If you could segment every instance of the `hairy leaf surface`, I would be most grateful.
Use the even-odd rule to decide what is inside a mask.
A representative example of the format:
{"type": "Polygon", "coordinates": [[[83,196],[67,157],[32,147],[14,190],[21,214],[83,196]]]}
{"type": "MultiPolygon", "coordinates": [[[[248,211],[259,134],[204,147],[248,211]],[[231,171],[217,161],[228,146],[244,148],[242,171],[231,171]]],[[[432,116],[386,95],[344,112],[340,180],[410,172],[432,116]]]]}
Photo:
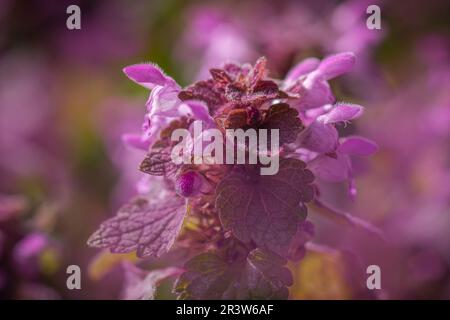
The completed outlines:
{"type": "Polygon", "coordinates": [[[230,262],[226,261],[218,255],[214,253],[204,253],[197,256],[188,261],[185,266],[186,272],[180,276],[175,287],[175,292],[179,294],[179,299],[285,299],[289,296],[287,286],[292,285],[292,276],[288,269],[284,267],[286,260],[275,254],[266,250],[256,249],[249,253],[246,259],[230,262]]]}
{"type": "Polygon", "coordinates": [[[314,190],[311,184],[314,178],[313,174],[305,168],[304,162],[294,159],[282,159],[280,163],[279,171],[276,175],[268,176],[262,176],[255,172],[249,173],[242,170],[239,166],[219,184],[216,190],[216,207],[219,212],[221,222],[225,229],[230,229],[237,238],[246,243],[253,241],[258,247],[268,249],[281,255],[285,256],[292,240],[297,231],[299,224],[306,219],[307,209],[304,203],[312,200],[314,196],[314,190]]]}
{"type": "Polygon", "coordinates": [[[89,238],[88,245],[100,248],[109,248],[112,253],[123,253],[135,251],[138,257],[147,257],[151,256],[158,257],[167,252],[173,244],[181,228],[185,214],[185,204],[183,199],[177,196],[171,194],[165,198],[152,203],[147,198],[139,197],[134,199],[129,203],[121,208],[115,217],[108,220],[101,224],[99,229],[89,238]]]}

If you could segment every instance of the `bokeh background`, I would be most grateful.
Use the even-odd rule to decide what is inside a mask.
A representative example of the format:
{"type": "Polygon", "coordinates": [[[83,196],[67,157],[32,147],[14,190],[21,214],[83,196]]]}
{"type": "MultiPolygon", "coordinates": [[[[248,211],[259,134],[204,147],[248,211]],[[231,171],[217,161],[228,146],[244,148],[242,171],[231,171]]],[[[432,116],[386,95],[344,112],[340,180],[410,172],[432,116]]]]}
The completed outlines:
{"type": "MultiPolygon", "coordinates": [[[[450,41],[449,2],[445,0],[411,1],[255,1],[192,1],[170,0],[132,1],[0,0],[0,297],[8,299],[88,299],[121,298],[123,274],[119,261],[135,259],[128,255],[112,255],[86,247],[86,240],[102,220],[114,214],[118,207],[136,192],[141,175],[137,169],[143,155],[125,147],[120,137],[124,132],[140,132],[148,92],[128,81],[121,71],[124,66],[145,61],[154,61],[183,86],[204,76],[210,68],[226,60],[250,62],[263,55],[267,57],[272,77],[282,77],[297,62],[308,56],[323,56],[342,51],[354,51],[358,62],[352,73],[331,82],[339,100],[358,103],[366,107],[366,114],[353,124],[340,128],[345,133],[361,133],[377,142],[381,149],[369,162],[361,163],[357,180],[358,195],[354,203],[346,199],[343,185],[325,191],[345,210],[370,221],[382,229],[390,241],[382,242],[367,235],[317,218],[317,240],[336,249],[307,254],[301,262],[290,266],[297,281],[291,292],[291,299],[353,299],[368,298],[391,299],[450,299],[450,41]],[[372,293],[354,281],[352,265],[356,259],[365,265],[378,264],[382,271],[382,289],[372,293]],[[82,268],[82,290],[68,290],[66,286],[66,267],[73,263],[82,268]],[[66,7],[75,3],[81,7],[81,30],[67,30],[66,7]],[[368,30],[366,9],[372,3],[381,7],[382,30],[368,30]]],[[[164,284],[159,298],[171,298],[169,284],[164,284]]]]}

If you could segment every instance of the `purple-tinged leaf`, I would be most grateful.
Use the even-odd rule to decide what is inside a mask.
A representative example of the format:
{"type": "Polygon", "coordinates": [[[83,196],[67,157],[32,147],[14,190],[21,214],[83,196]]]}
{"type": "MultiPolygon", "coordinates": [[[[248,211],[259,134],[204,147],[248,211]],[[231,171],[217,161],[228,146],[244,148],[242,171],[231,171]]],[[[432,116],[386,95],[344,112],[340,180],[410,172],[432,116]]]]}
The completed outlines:
{"type": "Polygon", "coordinates": [[[184,267],[187,271],[180,276],[175,285],[174,290],[178,295],[178,299],[220,299],[235,277],[234,270],[222,259],[217,255],[213,253],[203,253],[196,256],[187,262],[184,267]]]}
{"type": "Polygon", "coordinates": [[[245,100],[250,101],[257,99],[261,99],[268,100],[272,99],[279,98],[280,91],[278,86],[274,81],[270,80],[259,80],[254,86],[252,89],[252,93],[247,96],[245,100]]]}
{"type": "Polygon", "coordinates": [[[214,80],[223,85],[224,85],[228,84],[232,82],[232,80],[225,70],[221,69],[216,69],[214,68],[209,70],[214,80]]]}
{"type": "Polygon", "coordinates": [[[289,270],[283,266],[287,263],[287,261],[274,253],[266,250],[256,249],[249,253],[247,258],[246,285],[249,289],[250,297],[253,299],[286,299],[289,294],[287,287],[293,285],[293,279],[289,270]]]}
{"type": "Polygon", "coordinates": [[[278,103],[270,107],[265,115],[264,122],[260,129],[279,129],[279,141],[280,145],[286,143],[290,143],[296,140],[297,136],[304,128],[303,124],[298,115],[298,111],[288,106],[288,104],[282,103],[278,103]]]}
{"type": "Polygon", "coordinates": [[[259,247],[268,249],[282,255],[286,255],[291,242],[297,231],[299,225],[306,217],[307,209],[304,203],[311,201],[314,197],[314,189],[311,184],[314,179],[313,173],[305,168],[304,162],[294,159],[285,159],[280,161],[279,170],[276,175],[268,176],[259,176],[259,169],[254,172],[249,172],[239,167],[220,182],[216,190],[216,204],[223,227],[231,230],[238,239],[246,243],[253,241],[259,247]]]}
{"type": "Polygon", "coordinates": [[[192,100],[199,100],[205,102],[211,110],[213,110],[225,102],[225,100],[221,92],[217,90],[215,81],[211,79],[204,81],[199,81],[192,85],[179,92],[178,97],[181,101],[192,100]]]}
{"type": "Polygon", "coordinates": [[[256,62],[249,75],[249,87],[253,87],[257,85],[263,78],[267,76],[267,67],[266,69],[267,59],[264,57],[260,57],[256,62]]]}
{"type": "Polygon", "coordinates": [[[281,257],[267,250],[255,249],[249,253],[246,258],[231,262],[224,259],[214,253],[204,253],[197,256],[188,261],[185,266],[186,272],[180,276],[175,286],[175,292],[179,295],[178,299],[285,299],[289,296],[287,286],[292,285],[292,276],[289,270],[283,266],[288,262],[281,257]]]}
{"type": "Polygon", "coordinates": [[[152,151],[146,156],[140,165],[140,170],[145,173],[156,176],[166,176],[173,175],[177,168],[177,166],[172,161],[170,154],[164,151],[152,151]]]}
{"type": "Polygon", "coordinates": [[[181,229],[185,213],[185,200],[171,193],[164,198],[154,202],[149,202],[149,200],[143,197],[136,198],[120,209],[116,216],[102,223],[97,231],[88,239],[88,245],[99,248],[109,248],[112,253],[123,253],[136,251],[138,257],[158,257],[165,253],[170,249],[181,229]]]}

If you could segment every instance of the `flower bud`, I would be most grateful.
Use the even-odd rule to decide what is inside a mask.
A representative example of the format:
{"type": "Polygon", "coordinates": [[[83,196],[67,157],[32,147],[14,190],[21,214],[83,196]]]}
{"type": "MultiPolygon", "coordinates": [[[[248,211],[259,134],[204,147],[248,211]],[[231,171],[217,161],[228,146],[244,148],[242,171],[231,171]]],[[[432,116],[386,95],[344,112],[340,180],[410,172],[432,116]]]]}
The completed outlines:
{"type": "Polygon", "coordinates": [[[192,197],[197,195],[201,192],[202,186],[204,183],[204,178],[198,173],[194,171],[187,171],[177,177],[175,184],[176,193],[183,197],[192,197]]]}

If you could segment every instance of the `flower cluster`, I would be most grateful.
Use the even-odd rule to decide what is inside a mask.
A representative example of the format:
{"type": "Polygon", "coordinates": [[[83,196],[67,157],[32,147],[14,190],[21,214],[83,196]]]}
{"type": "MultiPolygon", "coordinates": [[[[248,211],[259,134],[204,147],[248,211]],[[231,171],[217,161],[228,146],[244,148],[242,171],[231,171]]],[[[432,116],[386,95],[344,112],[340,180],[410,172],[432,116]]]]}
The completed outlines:
{"type": "Polygon", "coordinates": [[[148,285],[147,292],[142,292],[142,283],[131,292],[140,292],[139,297],[152,297],[155,283],[166,277],[177,276],[174,292],[182,299],[200,299],[287,298],[293,281],[290,272],[286,267],[287,261],[301,259],[307,242],[314,236],[314,226],[307,218],[308,210],[323,212],[353,226],[362,227],[372,233],[379,232],[376,228],[346,213],[337,211],[323,201],[318,182],[349,182],[349,196],[354,197],[356,193],[352,157],[370,156],[377,151],[377,145],[368,139],[357,136],[341,137],[336,125],[356,119],[364,112],[362,106],[346,103],[337,103],[328,81],[348,72],[355,63],[355,55],[347,52],[330,56],[322,60],[310,58],[298,63],[283,80],[269,78],[265,57],[258,59],[254,65],[227,63],[220,68],[210,70],[210,77],[183,88],[154,64],[140,64],[127,67],[123,71],[133,81],[151,90],[141,135],[124,135],[124,142],[146,151],[140,170],[149,175],[147,192],[140,194],[120,209],[116,216],[104,222],[88,241],[89,245],[100,248],[108,248],[113,253],[135,252],[139,258],[160,258],[169,251],[183,250],[187,255],[186,261],[178,262],[169,269],[153,271],[141,279],[148,285]],[[192,130],[192,123],[201,120],[204,128],[213,128],[223,131],[230,129],[279,129],[279,170],[275,175],[265,176],[259,174],[260,163],[252,165],[244,164],[173,164],[170,155],[175,143],[171,139],[171,133],[176,129],[192,130]]]}

